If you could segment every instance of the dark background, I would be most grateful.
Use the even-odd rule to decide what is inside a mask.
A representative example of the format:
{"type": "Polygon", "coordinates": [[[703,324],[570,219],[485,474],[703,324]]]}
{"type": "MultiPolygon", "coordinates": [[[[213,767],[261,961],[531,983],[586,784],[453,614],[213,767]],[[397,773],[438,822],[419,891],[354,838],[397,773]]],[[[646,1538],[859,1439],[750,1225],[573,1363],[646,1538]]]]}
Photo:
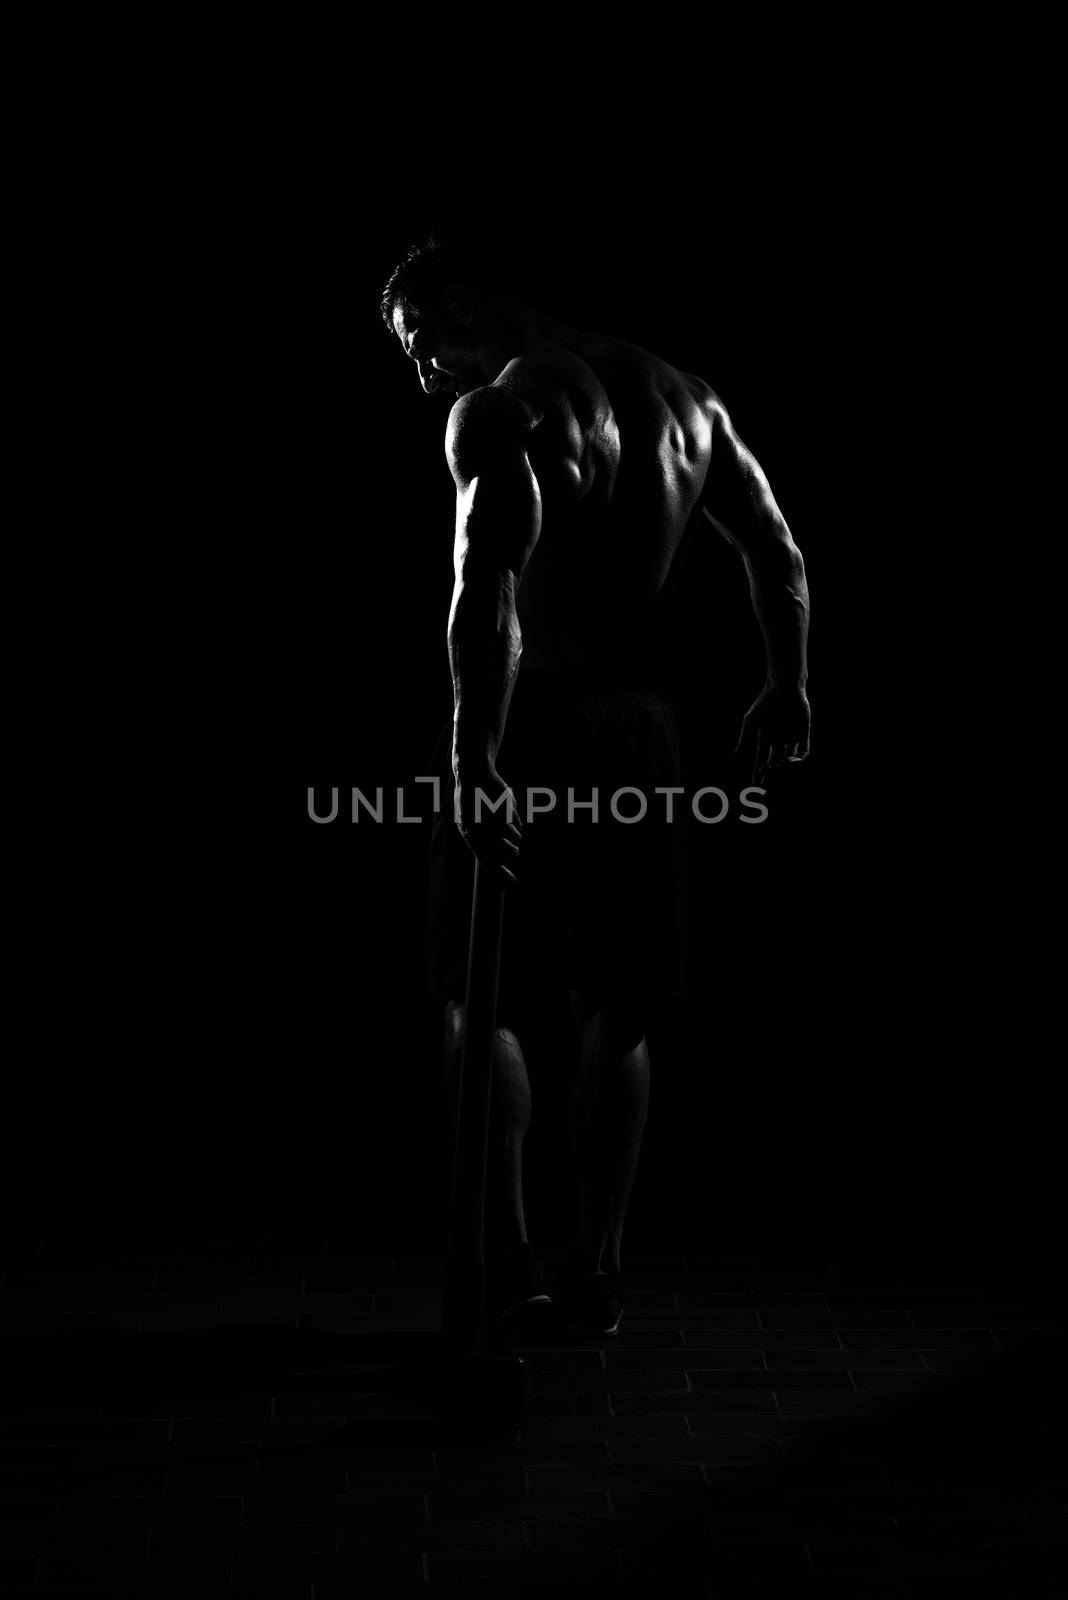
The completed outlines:
{"type": "MultiPolygon", "coordinates": [[[[121,566],[133,596],[133,644],[112,640],[122,724],[102,763],[130,804],[112,856],[86,849],[75,870],[90,888],[72,914],[88,977],[69,1002],[101,1045],[56,1106],[38,1078],[20,1182],[36,1227],[80,1234],[225,1239],[256,1229],[327,1230],[354,1250],[435,1249],[443,1238],[447,1162],[436,1009],[423,992],[427,826],[350,824],[345,801],[351,786],[415,789],[452,707],[444,635],[451,584],[452,487],[442,450],[447,403],[426,398],[376,309],[384,281],[409,244],[455,215],[493,223],[517,248],[538,303],[577,323],[627,336],[713,383],[766,472],[805,557],[812,594],[812,759],[770,791],[767,824],[688,828],[688,997],[665,1003],[651,1030],[654,1098],[628,1235],[632,1249],[833,1257],[876,1245],[891,1255],[1014,1253],[1042,1224],[1044,1163],[1021,1158],[1034,1114],[988,1067],[1005,1056],[973,976],[977,917],[992,884],[967,825],[969,777],[946,745],[941,667],[925,638],[929,571],[947,533],[938,448],[961,425],[929,251],[945,202],[911,182],[894,144],[855,129],[855,138],[781,139],[771,156],[737,140],[702,171],[649,157],[571,163],[528,149],[491,172],[483,143],[427,182],[427,157],[360,156],[355,173],[310,147],[233,142],[166,214],[115,297],[152,314],[151,338],[127,329],[111,357],[128,377],[156,376],[124,397],[122,455],[149,511],[121,566]],[[339,820],[315,827],[306,811],[308,786],[342,789],[339,820]],[[138,668],[163,643],[165,693],[138,668]]],[[[740,560],[704,526],[692,528],[669,587],[664,664],[686,737],[688,786],[739,787],[729,754],[740,717],[762,682],[762,649],[740,560]]],[[[537,1240],[565,1228],[568,1203],[554,1177],[569,1068],[548,1029],[532,1046],[531,1229],[537,1240]]]]}

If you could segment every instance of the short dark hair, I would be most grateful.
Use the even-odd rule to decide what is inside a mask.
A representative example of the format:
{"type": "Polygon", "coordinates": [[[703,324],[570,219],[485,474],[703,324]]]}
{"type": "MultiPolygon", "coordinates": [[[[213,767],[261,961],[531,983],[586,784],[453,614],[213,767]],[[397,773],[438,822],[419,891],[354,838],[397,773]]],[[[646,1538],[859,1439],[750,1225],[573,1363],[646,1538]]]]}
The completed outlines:
{"type": "Polygon", "coordinates": [[[491,292],[503,288],[500,264],[484,249],[476,250],[432,234],[426,241],[411,248],[389,278],[384,291],[381,306],[383,320],[392,333],[394,312],[397,306],[420,311],[436,310],[443,306],[445,288],[452,283],[458,283],[475,292],[491,292]]]}

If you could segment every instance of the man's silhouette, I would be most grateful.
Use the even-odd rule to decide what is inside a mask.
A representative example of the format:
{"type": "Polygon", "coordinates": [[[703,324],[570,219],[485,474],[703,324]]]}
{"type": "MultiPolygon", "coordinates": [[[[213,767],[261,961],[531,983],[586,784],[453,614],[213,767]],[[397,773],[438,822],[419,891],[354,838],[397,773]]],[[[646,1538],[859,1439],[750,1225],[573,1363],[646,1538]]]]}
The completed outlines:
{"type": "Polygon", "coordinates": [[[433,240],[410,253],[387,284],[382,310],[428,393],[452,396],[445,447],[456,486],[455,583],[447,631],[456,709],[439,754],[449,783],[432,841],[431,938],[435,988],[445,1003],[445,1070],[454,1106],[463,1016],[473,856],[505,877],[509,886],[502,964],[487,1201],[488,1297],[499,1317],[542,1297],[541,1269],[527,1240],[522,1188],[522,1150],[532,1104],[520,1037],[554,983],[569,988],[582,1043],[573,1128],[581,1192],[577,1233],[555,1297],[575,1330],[590,1336],[616,1333],[622,1310],[621,1238],[646,1117],[650,1081],[645,1021],[653,998],[680,989],[678,840],[684,799],[674,796],[674,823],[667,822],[670,789],[680,790],[678,735],[673,709],[656,689],[650,642],[654,607],[686,528],[698,511],[743,557],[767,652],[767,681],[745,717],[739,747],[751,749],[753,781],[808,754],[810,716],[805,687],[808,598],[803,562],[759,465],[737,436],[722,402],[706,382],[627,342],[562,325],[512,298],[480,261],[433,240]],[[495,801],[511,790],[517,804],[476,813],[476,791],[495,801]],[[618,805],[630,822],[609,814],[609,798],[623,786],[636,791],[618,805]]]}

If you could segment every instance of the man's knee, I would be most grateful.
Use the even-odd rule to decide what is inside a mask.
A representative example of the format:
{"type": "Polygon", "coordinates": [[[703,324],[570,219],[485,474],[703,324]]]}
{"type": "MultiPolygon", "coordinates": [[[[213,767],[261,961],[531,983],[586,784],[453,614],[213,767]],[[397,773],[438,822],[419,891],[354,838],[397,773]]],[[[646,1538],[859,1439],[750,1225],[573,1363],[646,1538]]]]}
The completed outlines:
{"type": "MultiPolygon", "coordinates": [[[[446,1048],[458,1048],[462,1040],[465,1014],[465,1005],[457,1001],[447,1001],[443,1014],[443,1023],[446,1048]]],[[[495,1032],[497,1044],[512,1050],[519,1049],[519,1041],[515,1030],[505,1023],[498,1023],[495,1032]]]]}
{"type": "Polygon", "coordinates": [[[607,1056],[624,1056],[637,1048],[646,1036],[646,1023],[648,1019],[648,1007],[640,995],[599,995],[595,998],[579,997],[580,1018],[592,1019],[595,1014],[600,1017],[601,1052],[607,1056]]]}

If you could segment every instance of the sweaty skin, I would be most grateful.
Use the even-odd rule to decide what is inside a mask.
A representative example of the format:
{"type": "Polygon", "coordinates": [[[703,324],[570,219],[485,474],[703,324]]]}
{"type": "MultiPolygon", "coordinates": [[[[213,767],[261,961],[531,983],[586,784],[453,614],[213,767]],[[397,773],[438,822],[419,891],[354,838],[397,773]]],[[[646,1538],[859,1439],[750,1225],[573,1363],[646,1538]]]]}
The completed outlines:
{"type": "Polygon", "coordinates": [[[746,716],[738,744],[752,750],[754,783],[775,766],[807,756],[810,718],[805,690],[808,595],[803,561],[759,464],[737,436],[722,402],[705,381],[622,339],[571,329],[513,302],[486,302],[453,285],[446,313],[436,318],[398,304],[393,325],[428,394],[453,393],[445,446],[457,488],[455,584],[448,632],[456,702],[453,766],[462,800],[462,831],[477,855],[511,879],[522,824],[502,809],[477,825],[467,798],[476,786],[495,799],[508,789],[495,764],[516,673],[565,667],[621,686],[643,682],[651,607],[667,577],[685,531],[698,510],[744,560],[769,659],[765,686],[746,716]]]}

